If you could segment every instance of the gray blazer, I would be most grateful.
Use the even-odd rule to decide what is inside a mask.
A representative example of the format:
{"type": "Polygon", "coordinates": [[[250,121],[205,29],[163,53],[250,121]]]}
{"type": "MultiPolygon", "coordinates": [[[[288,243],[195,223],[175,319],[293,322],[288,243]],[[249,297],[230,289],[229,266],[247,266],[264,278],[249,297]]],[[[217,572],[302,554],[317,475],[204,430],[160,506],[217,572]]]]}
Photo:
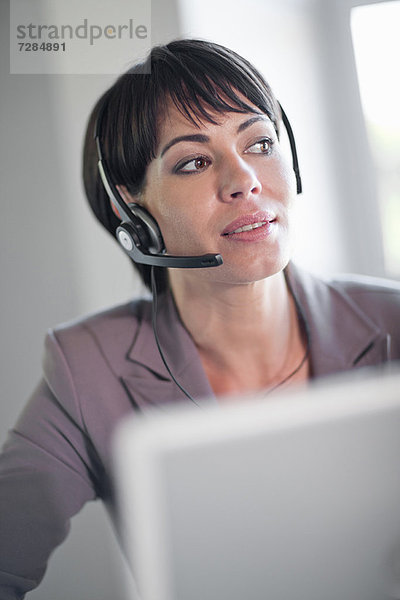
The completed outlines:
{"type": "MultiPolygon", "coordinates": [[[[151,326],[151,303],[147,300],[138,300],[52,330],[46,337],[42,380],[9,436],[0,459],[0,600],[20,598],[39,583],[43,576],[50,553],[67,536],[70,518],[88,501],[100,497],[115,517],[115,507],[110,474],[110,439],[117,423],[135,410],[148,410],[173,401],[189,402],[169,376],[157,350],[151,326]]],[[[290,265],[286,272],[287,279],[303,311],[309,326],[311,346],[310,362],[313,378],[368,365],[380,365],[391,359],[400,359],[400,285],[371,279],[324,282],[290,265]]],[[[196,398],[212,396],[212,391],[204,372],[194,343],[179,319],[172,297],[167,294],[159,304],[158,327],[160,342],[175,378],[196,398]]]]}

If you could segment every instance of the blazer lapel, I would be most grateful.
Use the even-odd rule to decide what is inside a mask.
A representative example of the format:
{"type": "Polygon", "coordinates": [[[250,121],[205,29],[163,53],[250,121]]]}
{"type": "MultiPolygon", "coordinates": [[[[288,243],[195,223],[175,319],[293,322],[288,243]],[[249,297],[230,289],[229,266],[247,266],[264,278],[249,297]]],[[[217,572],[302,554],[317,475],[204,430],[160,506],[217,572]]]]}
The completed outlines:
{"type": "MultiPolygon", "coordinates": [[[[128,367],[122,377],[124,384],[134,403],[142,410],[148,410],[155,407],[160,408],[167,403],[176,402],[190,402],[172,379],[160,355],[153,332],[151,320],[151,302],[144,303],[138,330],[127,354],[128,367]]],[[[157,332],[161,348],[171,372],[183,388],[199,403],[215,401],[212,390],[203,369],[199,354],[189,334],[179,318],[172,296],[168,293],[159,298],[157,320],[157,332]]]]}
{"type": "Polygon", "coordinates": [[[286,270],[287,280],[295,295],[301,307],[308,324],[311,344],[311,367],[313,376],[319,376],[349,370],[355,367],[374,365],[386,362],[388,358],[388,348],[391,338],[377,326],[357,305],[350,296],[326,282],[320,280],[290,264],[286,270]]]}

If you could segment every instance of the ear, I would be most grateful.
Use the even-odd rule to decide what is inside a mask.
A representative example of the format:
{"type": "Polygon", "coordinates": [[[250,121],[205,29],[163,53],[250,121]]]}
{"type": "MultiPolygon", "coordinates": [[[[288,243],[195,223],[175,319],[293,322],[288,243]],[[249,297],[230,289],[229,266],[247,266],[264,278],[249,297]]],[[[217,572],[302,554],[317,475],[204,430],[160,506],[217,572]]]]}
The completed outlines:
{"type": "MultiPolygon", "coordinates": [[[[132,203],[136,203],[137,200],[135,196],[131,195],[125,185],[116,185],[116,187],[119,193],[123,199],[128,205],[132,203]]],[[[113,202],[111,202],[111,206],[114,213],[121,221],[121,217],[117,207],[115,206],[113,202]]]]}

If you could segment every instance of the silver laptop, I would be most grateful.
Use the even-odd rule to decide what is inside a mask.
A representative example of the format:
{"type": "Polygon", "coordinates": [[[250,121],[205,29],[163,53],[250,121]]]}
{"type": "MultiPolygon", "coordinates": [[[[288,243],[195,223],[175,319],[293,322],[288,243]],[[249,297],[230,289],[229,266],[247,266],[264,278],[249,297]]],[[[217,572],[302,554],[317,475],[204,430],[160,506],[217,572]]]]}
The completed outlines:
{"type": "MultiPolygon", "coordinates": [[[[163,414],[132,418],[123,424],[115,443],[116,476],[126,550],[137,582],[140,600],[380,600],[400,597],[400,373],[378,377],[365,374],[355,380],[330,380],[295,393],[264,398],[258,396],[218,406],[175,408],[163,414]]],[[[136,592],[128,592],[128,599],[136,598],[136,592]]]]}

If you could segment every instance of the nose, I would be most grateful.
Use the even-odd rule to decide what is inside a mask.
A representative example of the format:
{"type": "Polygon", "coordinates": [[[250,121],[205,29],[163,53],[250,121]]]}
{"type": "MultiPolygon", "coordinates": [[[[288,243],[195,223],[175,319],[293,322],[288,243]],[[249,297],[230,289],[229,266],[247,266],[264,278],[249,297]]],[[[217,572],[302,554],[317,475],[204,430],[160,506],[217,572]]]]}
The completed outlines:
{"type": "Polygon", "coordinates": [[[255,171],[242,157],[236,155],[225,159],[221,168],[221,174],[219,194],[221,201],[226,202],[231,202],[237,199],[247,199],[253,195],[257,195],[262,191],[262,186],[255,171]]]}

